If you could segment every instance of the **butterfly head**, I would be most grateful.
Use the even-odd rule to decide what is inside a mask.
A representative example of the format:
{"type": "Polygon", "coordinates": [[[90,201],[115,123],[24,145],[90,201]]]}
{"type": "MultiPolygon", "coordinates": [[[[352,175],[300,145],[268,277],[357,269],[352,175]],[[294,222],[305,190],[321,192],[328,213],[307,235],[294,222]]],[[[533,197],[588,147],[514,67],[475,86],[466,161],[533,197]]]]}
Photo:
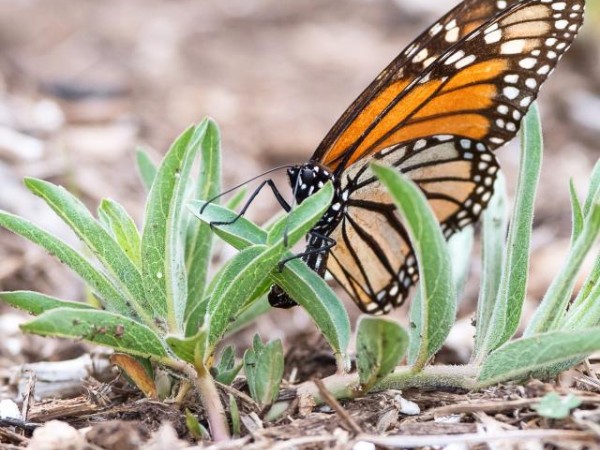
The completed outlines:
{"type": "Polygon", "coordinates": [[[327,181],[335,181],[334,175],[327,169],[319,165],[311,163],[291,167],[287,170],[290,183],[294,191],[294,195],[298,203],[302,203],[307,198],[315,193],[323,187],[327,181]]]}

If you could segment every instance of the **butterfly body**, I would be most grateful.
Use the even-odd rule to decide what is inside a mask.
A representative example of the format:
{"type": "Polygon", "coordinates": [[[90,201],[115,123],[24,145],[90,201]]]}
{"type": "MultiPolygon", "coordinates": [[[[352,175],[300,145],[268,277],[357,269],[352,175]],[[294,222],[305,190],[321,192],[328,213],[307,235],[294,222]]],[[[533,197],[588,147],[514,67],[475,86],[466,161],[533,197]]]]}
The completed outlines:
{"type": "MultiPolygon", "coordinates": [[[[493,152],[515,137],[522,119],[537,96],[540,88],[573,41],[583,21],[584,0],[464,0],[422,34],[393,61],[350,106],[325,137],[308,163],[288,169],[288,175],[296,200],[299,204],[329,181],[333,181],[335,193],[330,207],[308,236],[308,245],[301,258],[322,277],[327,269],[344,288],[363,312],[384,313],[402,304],[418,277],[418,268],[409,238],[390,196],[370,170],[371,161],[394,167],[412,179],[423,191],[447,238],[477,220],[492,196],[495,177],[499,167],[493,152]]],[[[273,306],[288,307],[296,303],[276,285],[268,298],[273,306]]]]}

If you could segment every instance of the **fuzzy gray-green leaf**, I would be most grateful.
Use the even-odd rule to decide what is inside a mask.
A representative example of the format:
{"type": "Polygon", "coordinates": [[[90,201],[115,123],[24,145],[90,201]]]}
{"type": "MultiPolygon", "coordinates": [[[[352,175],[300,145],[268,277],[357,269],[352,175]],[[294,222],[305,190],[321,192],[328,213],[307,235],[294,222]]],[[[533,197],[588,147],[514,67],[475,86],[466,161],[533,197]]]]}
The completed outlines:
{"type": "Polygon", "coordinates": [[[259,405],[263,407],[272,403],[276,398],[278,394],[283,374],[284,364],[282,344],[280,340],[276,340],[265,345],[259,345],[255,342],[252,348],[248,349],[244,356],[244,367],[248,382],[248,386],[252,397],[259,405]]]}
{"type": "Polygon", "coordinates": [[[159,359],[167,357],[167,353],[157,335],[149,328],[129,318],[105,311],[67,308],[58,308],[46,312],[21,326],[24,331],[44,336],[59,337],[63,338],[80,339],[96,344],[106,346],[127,354],[142,357],[154,357],[159,359]]]}
{"type": "Polygon", "coordinates": [[[587,194],[583,209],[584,217],[588,216],[592,208],[593,204],[600,201],[600,161],[597,161],[590,177],[590,183],[587,194]]]}
{"type": "Polygon", "coordinates": [[[529,336],[558,328],[569,303],[576,282],[577,276],[585,258],[600,234],[600,204],[596,204],[592,208],[583,229],[574,244],[559,274],[555,277],[542,301],[524,332],[524,336],[529,336]]]}
{"type": "Polygon", "coordinates": [[[84,303],[62,300],[54,297],[31,291],[13,291],[9,292],[0,292],[0,300],[14,307],[28,312],[34,315],[38,315],[49,310],[59,308],[88,309],[95,309],[91,306],[84,303]]]}
{"type": "Polygon", "coordinates": [[[108,222],[113,235],[118,244],[128,256],[133,263],[139,268],[141,267],[140,252],[140,236],[139,231],[134,221],[124,208],[116,201],[109,199],[103,199],[99,208],[99,214],[102,213],[108,222]]]}
{"type": "Polygon", "coordinates": [[[147,200],[141,247],[142,261],[142,270],[146,295],[156,318],[167,322],[163,324],[173,333],[183,333],[185,311],[187,298],[187,283],[185,269],[184,241],[186,232],[182,218],[186,192],[188,185],[192,166],[201,144],[206,125],[206,121],[196,127],[191,127],[176,140],[164,158],[158,170],[147,200]]]}
{"type": "Polygon", "coordinates": [[[571,178],[569,185],[571,203],[572,213],[572,228],[571,245],[575,245],[574,244],[582,230],[584,225],[584,216],[583,209],[580,202],[572,179],[571,178]]]}
{"type": "Polygon", "coordinates": [[[481,387],[488,386],[509,380],[514,381],[525,380],[533,373],[547,369],[570,360],[575,363],[600,349],[600,328],[586,328],[588,329],[554,331],[509,342],[491,353],[487,358],[482,366],[478,380],[481,387]]]}
{"type": "Polygon", "coordinates": [[[146,191],[150,191],[152,185],[157,172],[157,167],[146,152],[142,149],[138,149],[136,153],[136,159],[138,172],[141,180],[146,190],[146,191]]]}
{"type": "Polygon", "coordinates": [[[505,241],[508,224],[506,182],[503,173],[498,173],[494,188],[494,194],[482,216],[482,253],[481,286],[477,306],[475,346],[472,360],[481,362],[485,356],[484,341],[489,332],[495,303],[498,295],[502,273],[502,264],[504,257],[506,243],[505,241]]]}
{"type": "Polygon", "coordinates": [[[447,336],[454,321],[456,312],[456,300],[451,263],[446,243],[437,220],[422,191],[410,180],[393,168],[373,165],[372,170],[391,194],[408,231],[418,261],[420,277],[421,303],[421,323],[419,352],[415,362],[415,370],[420,370],[442,345],[447,336]]]}
{"type": "Polygon", "coordinates": [[[408,333],[396,322],[376,317],[363,316],[358,325],[357,338],[357,367],[363,392],[367,392],[380,380],[392,372],[406,351],[408,344],[408,333]]]}
{"type": "Polygon", "coordinates": [[[540,416],[552,419],[566,419],[570,414],[572,409],[576,408],[581,405],[582,401],[580,398],[572,394],[566,396],[562,396],[555,392],[550,392],[544,396],[538,404],[534,406],[534,408],[540,416]]]}
{"type": "Polygon", "coordinates": [[[485,355],[511,338],[516,331],[521,317],[521,313],[526,292],[530,256],[529,251],[533,220],[534,202],[541,168],[543,147],[542,132],[538,109],[534,103],[523,122],[520,167],[515,200],[498,295],[489,328],[482,347],[481,353],[485,355]]]}
{"type": "Polygon", "coordinates": [[[27,220],[0,210],[0,225],[47,250],[52,255],[69,267],[85,281],[99,298],[103,306],[108,310],[127,316],[137,315],[129,304],[127,295],[118,287],[114,285],[112,280],[97,269],[79,253],[63,241],[50,234],[27,220]]]}
{"type": "Polygon", "coordinates": [[[166,342],[174,353],[180,358],[187,362],[194,364],[199,364],[203,362],[204,356],[206,350],[207,334],[207,329],[202,328],[193,336],[182,338],[175,336],[170,336],[166,338],[166,342]]]}
{"type": "MultiPolygon", "coordinates": [[[[213,236],[209,225],[195,219],[190,221],[188,226],[186,246],[187,288],[188,297],[186,307],[186,315],[201,301],[206,288],[208,268],[210,264],[213,236]]],[[[221,190],[221,165],[220,134],[218,126],[213,120],[209,119],[202,143],[201,150],[201,168],[195,198],[199,200],[209,200],[216,196],[221,190]]]]}
{"type": "Polygon", "coordinates": [[[56,213],[75,233],[105,267],[114,282],[126,295],[130,305],[147,324],[152,324],[149,307],[144,294],[142,278],[139,270],[116,241],[95,219],[83,203],[63,188],[42,180],[29,178],[24,181],[29,190],[44,200],[56,213]]]}

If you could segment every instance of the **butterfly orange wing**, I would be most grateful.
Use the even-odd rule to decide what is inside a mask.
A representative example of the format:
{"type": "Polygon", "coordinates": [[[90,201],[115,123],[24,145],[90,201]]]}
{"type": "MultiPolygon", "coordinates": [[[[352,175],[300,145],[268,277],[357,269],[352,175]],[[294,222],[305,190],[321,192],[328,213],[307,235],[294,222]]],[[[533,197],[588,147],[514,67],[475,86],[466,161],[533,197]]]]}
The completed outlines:
{"type": "Polygon", "coordinates": [[[325,163],[333,169],[337,168],[330,155],[333,146],[339,141],[346,142],[356,138],[380,115],[387,104],[400,93],[434,61],[450,47],[476,29],[510,4],[515,4],[518,0],[501,1],[493,0],[466,0],[455,7],[419,36],[410,44],[391,62],[346,110],[322,141],[311,160],[325,163]]]}
{"type": "Polygon", "coordinates": [[[468,1],[463,3],[426,33],[386,69],[346,112],[326,137],[313,156],[313,160],[339,172],[356,161],[391,146],[415,139],[441,134],[453,135],[483,141],[492,151],[514,137],[522,117],[537,95],[540,86],[552,71],[560,58],[572,43],[583,21],[584,0],[525,0],[510,3],[506,9],[494,14],[491,5],[505,6],[506,2],[486,2],[468,1]],[[446,40],[447,32],[457,29],[459,40],[452,45],[446,40]],[[425,36],[437,31],[437,39],[429,40],[425,36]],[[440,57],[435,57],[444,43],[446,47],[440,57]],[[485,12],[492,13],[492,19],[484,20],[485,12]]]}

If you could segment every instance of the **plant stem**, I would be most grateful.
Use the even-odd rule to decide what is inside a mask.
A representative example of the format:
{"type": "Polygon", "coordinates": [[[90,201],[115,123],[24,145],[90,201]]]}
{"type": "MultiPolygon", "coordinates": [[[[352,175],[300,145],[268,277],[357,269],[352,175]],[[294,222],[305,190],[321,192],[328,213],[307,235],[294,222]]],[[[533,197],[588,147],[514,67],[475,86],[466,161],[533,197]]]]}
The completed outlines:
{"type": "MultiPolygon", "coordinates": [[[[428,366],[422,372],[414,373],[412,368],[405,366],[399,367],[391,374],[378,383],[371,391],[376,392],[390,389],[423,388],[458,388],[472,391],[476,386],[476,378],[478,370],[477,366],[465,365],[463,366],[428,366]]],[[[325,388],[337,399],[353,398],[365,394],[360,389],[358,374],[338,374],[322,379],[325,388]]],[[[296,397],[307,396],[312,398],[316,405],[323,404],[323,399],[318,388],[314,382],[305,382],[297,387],[296,397]]],[[[284,411],[291,401],[277,401],[270,410],[284,411]]],[[[271,420],[276,419],[268,412],[267,417],[271,420]]]]}
{"type": "Polygon", "coordinates": [[[212,437],[214,441],[225,441],[230,440],[229,426],[223,405],[221,401],[215,382],[209,371],[202,367],[198,369],[189,364],[179,361],[169,359],[168,361],[162,360],[161,362],[185,374],[199,392],[202,404],[204,408],[209,424],[212,437]]]}

